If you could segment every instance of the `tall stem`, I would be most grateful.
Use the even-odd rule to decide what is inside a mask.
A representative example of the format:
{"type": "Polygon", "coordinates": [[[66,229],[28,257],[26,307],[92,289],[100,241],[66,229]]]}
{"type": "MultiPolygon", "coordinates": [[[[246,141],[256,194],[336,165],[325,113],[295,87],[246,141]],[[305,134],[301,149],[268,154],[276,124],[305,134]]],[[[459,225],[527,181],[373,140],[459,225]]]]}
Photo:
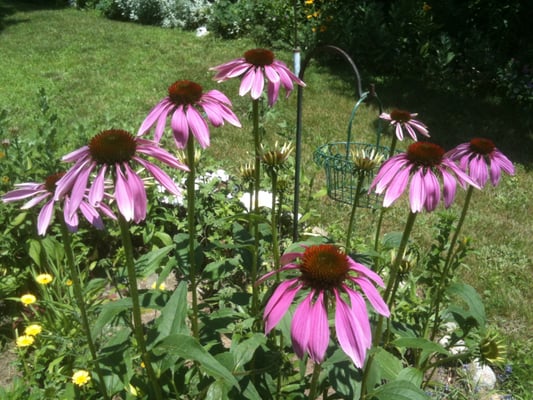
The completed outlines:
{"type": "Polygon", "coordinates": [[[356,188],[355,197],[353,201],[351,213],[349,223],[347,234],[346,244],[345,249],[346,254],[348,254],[352,245],[350,244],[353,231],[355,216],[357,207],[364,178],[364,173],[360,172],[358,174],[358,179],[356,188]]]}
{"type": "Polygon", "coordinates": [[[440,322],[440,307],[445,287],[452,262],[452,258],[455,251],[455,246],[464,222],[469,206],[474,188],[470,185],[467,190],[465,200],[462,211],[453,236],[451,240],[440,280],[438,285],[437,292],[429,312],[435,309],[434,313],[435,319],[431,335],[431,341],[435,338],[440,322]]]}
{"type": "Polygon", "coordinates": [[[75,263],[73,249],[72,250],[71,238],[64,220],[59,217],[63,244],[68,265],[72,278],[74,295],[79,309],[82,322],[91,356],[95,366],[95,370],[98,377],[98,386],[99,384],[101,394],[105,400],[109,399],[102,372],[99,365],[96,349],[91,333],[86,307],[82,292],[81,280],[78,268],[75,263]]]}
{"type": "Polygon", "coordinates": [[[310,385],[310,390],[308,398],[309,400],[313,400],[317,397],[318,391],[318,380],[321,370],[321,364],[317,363],[315,363],[313,368],[313,372],[310,385]]]}
{"type": "Polygon", "coordinates": [[[126,259],[126,267],[128,276],[129,292],[132,303],[133,327],[135,336],[148,376],[151,385],[157,400],[162,400],[162,393],[150,360],[150,356],[147,350],[144,335],[141,317],[141,311],[133,253],[133,247],[128,223],[123,216],[119,213],[118,218],[121,234],[122,243],[126,259]]]}
{"type": "Polygon", "coordinates": [[[259,210],[260,171],[261,170],[260,149],[260,141],[261,143],[259,128],[259,100],[252,100],[252,113],[253,127],[255,163],[254,168],[254,211],[255,217],[253,223],[254,246],[251,275],[252,285],[252,315],[256,315],[258,311],[258,289],[255,283],[257,280],[259,249],[259,228],[258,224],[259,210]]]}
{"type": "MultiPolygon", "coordinates": [[[[272,195],[271,224],[272,236],[273,258],[273,265],[275,270],[279,270],[279,263],[280,259],[279,250],[278,236],[277,199],[277,172],[273,171],[271,175],[272,187],[272,195]]],[[[277,279],[279,282],[279,277],[277,274],[277,279]]]]}
{"type": "Polygon", "coordinates": [[[189,170],[186,182],[187,190],[187,213],[189,237],[189,273],[190,289],[192,297],[192,312],[191,325],[193,336],[199,340],[198,315],[197,282],[196,275],[196,262],[195,253],[196,231],[195,198],[195,177],[196,173],[194,139],[193,135],[191,134],[188,139],[187,146],[187,158],[189,170]]]}
{"type": "MultiPolygon", "coordinates": [[[[397,287],[397,283],[399,267],[409,240],[410,235],[416,219],[417,213],[410,212],[407,219],[398,250],[397,254],[392,265],[387,285],[383,298],[392,314],[392,307],[394,303],[395,288],[397,287]]],[[[366,398],[367,382],[375,354],[371,354],[368,359],[364,369],[361,390],[361,399],[366,398]]],[[[380,314],[373,337],[373,346],[377,346],[381,339],[383,326],[384,316],[380,314]]]]}

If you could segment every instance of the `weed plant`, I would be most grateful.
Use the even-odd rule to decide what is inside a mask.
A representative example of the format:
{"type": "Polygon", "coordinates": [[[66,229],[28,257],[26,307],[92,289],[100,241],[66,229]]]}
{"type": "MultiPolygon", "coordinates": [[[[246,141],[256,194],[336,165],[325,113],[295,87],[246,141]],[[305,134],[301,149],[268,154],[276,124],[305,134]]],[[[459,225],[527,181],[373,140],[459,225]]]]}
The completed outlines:
{"type": "MultiPolygon", "coordinates": [[[[4,19],[0,45],[0,131],[4,146],[1,162],[2,194],[16,183],[42,179],[57,167],[56,160],[103,129],[118,127],[135,132],[149,110],[166,92],[168,84],[179,79],[192,79],[206,88],[219,88],[206,67],[220,64],[254,46],[250,40],[220,40],[210,36],[199,38],[191,33],[105,20],[92,11],[27,9],[4,19]]],[[[174,384],[165,391],[182,394],[191,385],[187,398],[217,398],[217,393],[237,394],[227,386],[237,375],[245,397],[253,399],[252,388],[273,389],[275,381],[254,382],[243,367],[259,362],[278,366],[285,379],[282,391],[287,398],[298,398],[311,376],[297,374],[286,354],[268,352],[275,344],[251,329],[256,322],[245,311],[252,288],[246,280],[252,239],[244,206],[235,198],[247,189],[239,177],[239,166],[252,160],[250,107],[246,99],[235,96],[233,110],[241,117],[242,129],[224,126],[212,134],[212,144],[199,165],[199,174],[203,176],[223,167],[232,179],[204,181],[199,190],[196,220],[201,264],[201,306],[213,313],[201,321],[206,326],[203,339],[218,358],[215,364],[203,347],[185,338],[188,327],[185,321],[187,263],[187,230],[185,206],[161,201],[155,187],[149,190],[150,218],[132,230],[137,272],[146,280],[142,300],[146,320],[176,311],[175,320],[158,319],[150,333],[162,337],[173,332],[183,335],[163,342],[169,352],[188,356],[204,367],[198,371],[185,360],[170,368],[162,352],[156,361],[165,375],[160,379],[174,384]],[[232,361],[223,354],[224,346],[231,347],[232,361]],[[185,340],[190,349],[183,349],[179,340],[185,340]]],[[[505,177],[497,188],[477,192],[463,231],[471,247],[458,260],[455,283],[469,283],[482,295],[488,325],[496,327],[505,336],[514,372],[501,383],[502,390],[518,399],[531,399],[533,375],[531,293],[531,196],[528,191],[533,182],[529,171],[528,140],[522,141],[520,119],[503,105],[488,107],[467,96],[438,97],[419,84],[404,86],[386,77],[377,88],[386,108],[397,106],[417,110],[432,129],[434,139],[449,148],[474,134],[490,137],[515,161],[520,161],[514,177],[505,177]],[[502,136],[502,126],[512,137],[502,136]]],[[[35,236],[34,214],[2,203],[1,223],[3,235],[0,258],[3,341],[12,342],[15,331],[38,318],[45,331],[35,352],[18,349],[20,370],[34,365],[37,369],[24,375],[30,381],[15,380],[9,389],[0,389],[0,396],[16,399],[58,395],[84,398],[77,385],[66,384],[74,370],[91,363],[87,352],[83,352],[80,320],[65,296],[71,293],[59,231],[55,226],[44,240],[35,236]],[[19,306],[18,296],[29,291],[43,299],[33,310],[19,306]],[[42,287],[33,280],[42,269],[54,272],[53,286],[42,287]]],[[[142,369],[139,357],[129,345],[127,275],[117,226],[100,235],[83,223],[73,242],[93,330],[99,341],[101,362],[107,387],[128,396],[140,395],[142,369]],[[125,361],[117,362],[117,348],[125,361]],[[116,377],[132,378],[127,383],[116,377]]],[[[351,209],[325,196],[323,171],[312,162],[312,154],[319,145],[345,139],[349,116],[356,99],[352,77],[343,69],[332,69],[313,61],[306,71],[303,106],[302,207],[305,227],[321,229],[332,242],[343,242],[351,209]]],[[[265,108],[261,129],[265,145],[294,139],[297,97],[295,93],[272,109],[265,108]]],[[[447,213],[421,213],[411,239],[418,244],[420,258],[427,260],[447,250],[435,245],[435,234],[445,234],[447,217],[461,212],[456,204],[447,213]]],[[[340,378],[343,373],[359,383],[359,372],[337,352],[330,367],[322,372],[321,382],[336,383],[337,397],[354,389],[340,378]]],[[[360,210],[352,247],[359,253],[370,253],[370,240],[378,216],[377,211],[360,210]]],[[[375,141],[377,109],[364,104],[353,128],[359,141],[375,141]]],[[[389,210],[382,231],[390,233],[391,249],[404,222],[407,199],[389,210]]],[[[259,218],[262,252],[267,255],[272,238],[266,210],[259,218]]],[[[475,398],[469,382],[451,389],[450,398],[475,398]]],[[[412,322],[419,315],[411,303],[398,307],[398,315],[412,322]]],[[[407,281],[403,291],[415,290],[409,301],[416,302],[416,280],[407,281]]],[[[225,93],[238,93],[238,82],[223,83],[225,93]]],[[[282,252],[291,243],[289,230],[280,237],[282,252]]],[[[379,366],[395,358],[377,351],[379,366]]],[[[280,51],[276,56],[291,64],[291,53],[280,51]]],[[[414,355],[405,350],[402,361],[409,362],[414,355]]],[[[283,210],[290,215],[290,192],[283,210]]],[[[395,374],[388,369],[381,377],[386,380],[395,374]]],[[[462,204],[464,193],[458,193],[457,205],[462,204]]],[[[288,324],[280,329],[288,339],[288,324]]],[[[386,133],[382,140],[390,144],[391,136],[386,133]]],[[[186,176],[178,174],[174,178],[179,182],[186,176]]],[[[267,379],[277,376],[271,370],[267,379]]]]}

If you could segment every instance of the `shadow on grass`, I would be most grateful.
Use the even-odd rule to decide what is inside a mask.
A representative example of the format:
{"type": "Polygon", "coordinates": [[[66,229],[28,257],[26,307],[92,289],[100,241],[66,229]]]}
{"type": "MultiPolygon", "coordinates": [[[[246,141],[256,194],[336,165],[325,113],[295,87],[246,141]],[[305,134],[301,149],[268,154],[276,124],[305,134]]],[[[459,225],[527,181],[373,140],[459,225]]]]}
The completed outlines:
{"type": "MultiPolygon", "coordinates": [[[[513,161],[522,164],[528,169],[533,169],[533,106],[520,105],[501,97],[482,95],[463,89],[456,92],[432,89],[427,82],[414,79],[397,79],[388,77],[380,80],[374,85],[385,110],[397,108],[419,113],[419,117],[429,128],[431,136],[429,140],[449,150],[461,143],[466,142],[476,137],[490,138],[499,149],[513,161]]],[[[320,59],[319,63],[341,79],[347,82],[353,81],[353,73],[334,57],[320,59]]],[[[370,84],[376,81],[358,65],[360,69],[363,91],[368,90],[370,84]]]]}
{"type": "Polygon", "coordinates": [[[24,22],[28,22],[30,20],[18,18],[12,18],[13,15],[18,12],[26,12],[50,9],[49,10],[64,8],[68,6],[68,2],[61,0],[0,0],[0,32],[8,26],[24,22]]]}
{"type": "Polygon", "coordinates": [[[499,149],[513,161],[520,163],[529,168],[533,168],[533,119],[531,115],[531,108],[514,103],[504,98],[478,96],[474,93],[466,91],[457,93],[453,93],[429,89],[421,81],[413,81],[409,82],[396,80],[384,85],[378,90],[386,108],[401,108],[414,112],[418,112],[420,119],[426,123],[430,130],[431,140],[448,150],[475,137],[484,137],[492,140],[499,149]]]}

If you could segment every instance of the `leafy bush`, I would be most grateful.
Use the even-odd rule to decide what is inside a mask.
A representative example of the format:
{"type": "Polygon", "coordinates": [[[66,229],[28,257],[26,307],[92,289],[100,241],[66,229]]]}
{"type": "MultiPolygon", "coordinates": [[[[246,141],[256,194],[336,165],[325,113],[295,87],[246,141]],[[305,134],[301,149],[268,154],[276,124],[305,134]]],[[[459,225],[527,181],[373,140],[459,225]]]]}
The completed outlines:
{"type": "Polygon", "coordinates": [[[156,25],[169,28],[176,27],[187,29],[193,29],[201,25],[206,23],[209,13],[210,3],[206,0],[103,0],[98,3],[97,8],[101,10],[106,17],[114,19],[137,22],[145,24],[156,25]]]}
{"type": "Polygon", "coordinates": [[[216,34],[224,38],[236,38],[246,36],[252,37],[258,43],[265,46],[269,46],[284,47],[293,42],[292,38],[294,26],[293,22],[294,18],[293,8],[290,2],[279,0],[270,1],[266,0],[258,0],[254,1],[240,0],[236,1],[226,0],[219,0],[214,3],[212,9],[212,14],[209,23],[209,28],[216,34]]]}

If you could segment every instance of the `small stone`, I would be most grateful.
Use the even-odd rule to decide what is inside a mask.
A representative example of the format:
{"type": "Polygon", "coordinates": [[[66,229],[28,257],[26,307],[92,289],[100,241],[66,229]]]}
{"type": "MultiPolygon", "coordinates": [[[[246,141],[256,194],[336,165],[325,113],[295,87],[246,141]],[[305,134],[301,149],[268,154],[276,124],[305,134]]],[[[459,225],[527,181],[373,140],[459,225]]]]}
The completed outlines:
{"type": "Polygon", "coordinates": [[[489,366],[480,364],[477,360],[470,366],[469,372],[475,388],[478,391],[489,391],[494,390],[497,382],[497,378],[495,373],[489,366]]]}

